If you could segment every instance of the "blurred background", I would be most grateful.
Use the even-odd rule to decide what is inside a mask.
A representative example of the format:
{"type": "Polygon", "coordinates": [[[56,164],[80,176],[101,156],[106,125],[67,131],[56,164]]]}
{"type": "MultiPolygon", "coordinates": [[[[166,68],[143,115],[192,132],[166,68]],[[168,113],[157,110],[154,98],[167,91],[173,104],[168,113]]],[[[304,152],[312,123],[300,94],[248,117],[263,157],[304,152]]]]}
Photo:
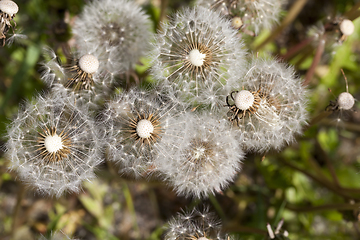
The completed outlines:
{"type": "MultiPolygon", "coordinates": [[[[68,194],[60,198],[45,198],[24,187],[13,172],[7,170],[7,160],[4,156],[4,148],[0,148],[0,239],[37,239],[42,235],[48,238],[58,229],[71,238],[86,239],[160,239],[166,229],[166,222],[182,209],[189,209],[206,204],[222,221],[224,231],[230,233],[237,239],[255,240],[268,239],[266,223],[274,227],[284,218],[283,229],[289,231],[289,240],[308,239],[325,240],[360,239],[360,164],[360,104],[357,100],[353,110],[334,113],[316,124],[311,125],[297,143],[289,146],[280,152],[269,152],[265,156],[248,154],[234,183],[224,192],[205,200],[188,199],[176,196],[173,190],[157,179],[135,180],[119,176],[113,166],[104,163],[97,173],[99,177],[91,183],[85,183],[81,194],[68,194]]],[[[73,45],[71,27],[74,20],[88,1],[78,0],[18,0],[19,11],[15,19],[18,31],[28,37],[0,48],[0,147],[7,142],[6,128],[17,113],[20,105],[40,93],[48,90],[40,79],[40,66],[43,47],[48,46],[61,55],[65,45],[73,45]]],[[[345,14],[355,19],[360,1],[350,0],[288,0],[285,5],[282,17],[283,21],[271,31],[264,31],[257,37],[242,36],[251,52],[282,58],[295,46],[308,38],[310,29],[331,22],[345,14]],[[288,17],[293,6],[300,6],[299,14],[288,17]]],[[[340,70],[344,70],[348,81],[349,91],[356,99],[360,99],[360,20],[356,18],[355,32],[340,45],[327,44],[309,85],[310,98],[309,103],[310,118],[316,123],[318,115],[342,92],[346,91],[346,84],[340,70]]],[[[168,0],[138,0],[154,23],[154,33],[160,19],[183,7],[192,5],[192,1],[168,0]]],[[[318,45],[310,43],[300,51],[284,60],[294,65],[299,76],[304,77],[313,62],[318,45]]],[[[140,82],[152,81],[147,72],[147,58],[143,57],[134,71],[140,82]]],[[[120,77],[119,86],[134,85],[137,81],[130,81],[125,85],[120,77]]]]}

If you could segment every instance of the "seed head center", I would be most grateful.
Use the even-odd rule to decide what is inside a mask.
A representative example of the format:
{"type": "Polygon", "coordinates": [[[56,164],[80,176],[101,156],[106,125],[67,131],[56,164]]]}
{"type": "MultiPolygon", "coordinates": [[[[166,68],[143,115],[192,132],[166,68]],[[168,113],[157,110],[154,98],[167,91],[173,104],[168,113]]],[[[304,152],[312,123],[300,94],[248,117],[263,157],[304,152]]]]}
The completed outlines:
{"type": "Polygon", "coordinates": [[[79,67],[85,72],[89,74],[93,74],[94,73],[98,70],[99,66],[99,62],[97,58],[94,56],[90,54],[89,54],[82,56],[79,60],[79,67]]]}
{"type": "Polygon", "coordinates": [[[349,93],[347,92],[343,92],[338,96],[338,100],[337,101],[340,109],[348,110],[352,108],[355,103],[354,97],[349,93]]]}
{"type": "Polygon", "coordinates": [[[16,3],[10,0],[6,0],[8,1],[0,1],[0,10],[3,12],[8,14],[8,15],[12,16],[17,13],[19,9],[16,3]]]}
{"type": "Polygon", "coordinates": [[[154,127],[150,120],[142,119],[137,123],[136,130],[137,135],[141,138],[149,138],[153,132],[154,131],[154,127]]]}
{"type": "Polygon", "coordinates": [[[190,51],[188,57],[191,64],[197,67],[198,67],[202,66],[206,57],[206,54],[202,54],[198,49],[194,49],[190,51]]]}
{"type": "Polygon", "coordinates": [[[193,153],[193,157],[194,159],[198,159],[202,157],[204,154],[206,150],[204,147],[199,147],[195,149],[194,149],[193,153]]]}
{"type": "Polygon", "coordinates": [[[61,137],[60,137],[56,134],[52,136],[51,135],[47,136],[46,137],[44,141],[45,147],[48,152],[51,153],[57,152],[59,150],[63,148],[63,145],[61,137]]]}
{"type": "Polygon", "coordinates": [[[240,109],[241,110],[246,110],[250,108],[253,105],[254,101],[254,96],[250,91],[244,90],[240,90],[235,96],[234,102],[235,102],[236,107],[240,109]]]}

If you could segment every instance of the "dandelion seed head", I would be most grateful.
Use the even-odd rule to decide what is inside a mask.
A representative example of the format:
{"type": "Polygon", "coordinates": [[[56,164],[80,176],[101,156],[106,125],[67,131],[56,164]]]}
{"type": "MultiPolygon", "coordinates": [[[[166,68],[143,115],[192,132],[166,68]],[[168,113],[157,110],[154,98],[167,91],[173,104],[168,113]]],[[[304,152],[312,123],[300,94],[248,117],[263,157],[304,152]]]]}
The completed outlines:
{"type": "Polygon", "coordinates": [[[243,0],[198,0],[197,5],[206,7],[219,12],[223,15],[236,18],[236,23],[232,26],[237,29],[243,26],[253,31],[257,34],[263,29],[271,29],[272,26],[279,21],[280,14],[282,5],[284,4],[285,0],[243,0]]]}
{"type": "Polygon", "coordinates": [[[222,233],[221,232],[221,223],[217,217],[212,213],[208,211],[210,210],[206,207],[202,210],[195,209],[191,211],[184,211],[179,213],[168,222],[168,229],[165,236],[165,240],[191,239],[192,240],[208,240],[212,239],[223,240],[228,240],[227,235],[222,233]]]}
{"type": "Polygon", "coordinates": [[[62,138],[56,134],[52,136],[50,135],[45,137],[45,138],[44,142],[46,150],[50,153],[54,153],[63,148],[62,138]]]}
{"type": "Polygon", "coordinates": [[[339,106],[340,109],[348,110],[352,108],[353,107],[355,103],[355,99],[354,98],[351,94],[347,92],[342,92],[338,97],[337,102],[339,106]]]}
{"type": "Polygon", "coordinates": [[[230,88],[231,79],[236,79],[236,76],[242,76],[246,67],[244,59],[246,52],[243,48],[243,44],[237,35],[237,31],[231,27],[229,21],[217,13],[201,7],[190,9],[185,9],[177,13],[172,16],[172,21],[163,24],[162,31],[157,34],[153,44],[151,73],[156,80],[173,88],[173,91],[179,93],[179,98],[183,101],[203,103],[208,104],[215,108],[219,102],[225,90],[230,88]]]}
{"type": "Polygon", "coordinates": [[[98,70],[99,66],[99,62],[97,58],[94,56],[90,54],[88,54],[81,57],[80,56],[79,63],[79,67],[85,72],[89,74],[93,74],[94,73],[98,70]]]}
{"type": "Polygon", "coordinates": [[[188,112],[173,120],[183,123],[181,131],[172,131],[170,135],[165,132],[163,141],[166,151],[156,157],[154,162],[157,168],[167,182],[174,187],[179,195],[191,196],[201,198],[220,190],[226,187],[240,169],[240,164],[244,155],[228,124],[224,119],[220,121],[210,114],[198,115],[192,112],[188,112]]]}
{"type": "Polygon", "coordinates": [[[107,104],[107,107],[103,114],[102,120],[105,124],[105,130],[108,137],[108,144],[109,160],[117,163],[120,167],[119,172],[132,175],[139,177],[147,171],[153,165],[153,161],[158,152],[162,152],[167,150],[163,146],[163,140],[166,129],[169,127],[173,115],[181,114],[181,111],[177,112],[178,104],[172,101],[172,99],[165,95],[149,91],[150,92],[141,91],[138,89],[131,89],[130,91],[119,94],[107,104]]]}
{"type": "Polygon", "coordinates": [[[302,125],[306,124],[307,117],[306,102],[306,91],[301,84],[301,80],[295,76],[294,69],[271,59],[261,59],[257,58],[252,60],[248,72],[243,79],[238,80],[239,85],[236,90],[229,93],[226,99],[228,110],[228,117],[231,122],[239,128],[232,128],[238,133],[239,140],[248,151],[256,151],[263,152],[272,148],[278,150],[284,145],[294,141],[294,134],[302,134],[302,125]]]}
{"type": "Polygon", "coordinates": [[[340,30],[344,35],[349,36],[354,32],[355,28],[355,27],[352,21],[347,19],[344,19],[340,24],[340,30]]]}
{"type": "Polygon", "coordinates": [[[73,97],[64,98],[60,95],[51,95],[47,97],[39,97],[31,103],[28,103],[24,109],[19,111],[18,117],[13,121],[12,125],[8,130],[8,138],[6,155],[10,162],[10,168],[16,171],[20,179],[40,193],[46,195],[59,197],[65,192],[78,192],[81,188],[82,181],[91,179],[95,177],[94,170],[101,162],[100,155],[102,144],[100,134],[92,121],[88,116],[87,108],[80,108],[74,104],[75,100],[73,97]]]}
{"type": "Polygon", "coordinates": [[[233,17],[231,21],[231,25],[233,28],[238,29],[243,26],[243,22],[241,18],[239,17],[233,17]]]}
{"type": "Polygon", "coordinates": [[[191,64],[197,67],[199,67],[203,65],[206,55],[207,54],[203,54],[197,49],[192,49],[189,53],[188,58],[189,56],[189,62],[190,60],[191,64]]]}
{"type": "Polygon", "coordinates": [[[15,15],[18,11],[19,10],[18,5],[14,2],[10,0],[5,0],[7,1],[2,0],[4,1],[0,1],[0,11],[1,11],[11,16],[15,15]]]}
{"type": "Polygon", "coordinates": [[[145,55],[149,48],[151,35],[151,21],[138,4],[133,1],[125,0],[94,0],[85,5],[83,11],[75,21],[72,29],[76,39],[80,43],[85,41],[87,46],[80,44],[79,45],[79,51],[84,54],[88,51],[88,48],[93,49],[95,55],[100,56],[104,59],[109,59],[106,63],[106,68],[111,72],[123,72],[132,69],[141,56],[145,55]]]}
{"type": "Polygon", "coordinates": [[[254,96],[250,91],[244,90],[240,90],[235,96],[234,102],[237,107],[238,108],[242,110],[246,110],[250,108],[253,105],[255,97],[254,96]]]}
{"type": "Polygon", "coordinates": [[[149,138],[153,132],[154,131],[154,127],[150,120],[145,119],[141,119],[137,124],[136,128],[136,132],[140,138],[149,138]]]}

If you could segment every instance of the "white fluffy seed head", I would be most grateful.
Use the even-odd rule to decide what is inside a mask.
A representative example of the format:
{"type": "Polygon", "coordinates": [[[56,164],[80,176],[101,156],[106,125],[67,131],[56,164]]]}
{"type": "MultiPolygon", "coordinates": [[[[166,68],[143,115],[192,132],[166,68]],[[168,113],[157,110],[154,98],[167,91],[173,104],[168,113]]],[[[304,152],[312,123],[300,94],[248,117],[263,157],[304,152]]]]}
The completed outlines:
{"type": "Polygon", "coordinates": [[[241,110],[246,110],[250,108],[253,104],[254,100],[254,96],[250,91],[244,90],[240,90],[235,96],[235,100],[234,100],[236,107],[240,109],[241,110]]]}
{"type": "Polygon", "coordinates": [[[198,240],[209,240],[209,239],[205,237],[202,237],[198,238],[198,240]]]}
{"type": "Polygon", "coordinates": [[[154,127],[152,123],[149,120],[145,119],[141,119],[137,124],[136,131],[139,137],[142,138],[149,138],[153,132],[154,131],[154,127]]]}
{"type": "Polygon", "coordinates": [[[1,1],[0,2],[0,10],[5,13],[11,16],[17,13],[19,8],[18,9],[18,5],[14,2],[10,0],[3,0],[1,1]]]}
{"type": "Polygon", "coordinates": [[[190,61],[192,65],[199,67],[203,65],[206,55],[207,54],[202,54],[198,49],[194,49],[192,50],[191,50],[188,57],[189,57],[189,61],[190,61]]]}
{"type": "Polygon", "coordinates": [[[340,109],[348,110],[352,108],[353,107],[355,102],[354,98],[351,94],[347,92],[344,92],[340,94],[337,101],[340,109]]]}
{"type": "Polygon", "coordinates": [[[240,29],[238,28],[242,27],[243,23],[242,19],[239,17],[233,17],[231,21],[231,26],[236,29],[240,29]]]}
{"type": "Polygon", "coordinates": [[[63,145],[61,137],[60,137],[56,134],[52,136],[51,135],[47,136],[44,141],[45,147],[48,152],[51,153],[57,152],[59,150],[63,148],[63,145]]]}
{"type": "Polygon", "coordinates": [[[94,73],[98,70],[99,66],[99,62],[97,58],[94,56],[90,54],[89,54],[82,56],[79,60],[79,67],[85,72],[89,74],[93,74],[94,73]]]}
{"type": "Polygon", "coordinates": [[[343,34],[347,36],[350,36],[354,31],[354,27],[355,29],[353,22],[347,19],[344,19],[340,24],[340,29],[343,34]]]}

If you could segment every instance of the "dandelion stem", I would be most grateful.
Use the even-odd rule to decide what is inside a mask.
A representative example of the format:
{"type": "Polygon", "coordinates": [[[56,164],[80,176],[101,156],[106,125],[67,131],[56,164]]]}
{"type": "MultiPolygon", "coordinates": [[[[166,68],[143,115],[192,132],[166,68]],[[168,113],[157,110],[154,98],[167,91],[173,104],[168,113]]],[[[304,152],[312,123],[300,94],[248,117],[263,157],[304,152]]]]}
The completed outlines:
{"type": "Polygon", "coordinates": [[[332,114],[332,111],[324,111],[322,112],[312,119],[309,124],[306,128],[305,131],[311,127],[317,124],[321,121],[326,118],[332,114]]]}
{"type": "Polygon", "coordinates": [[[334,184],[338,187],[340,187],[340,183],[337,177],[336,172],[330,159],[329,158],[328,154],[324,150],[321,146],[317,140],[316,142],[317,146],[320,151],[322,155],[325,160],[327,167],[332,177],[334,184]]]}
{"type": "Polygon", "coordinates": [[[13,213],[12,222],[11,236],[14,237],[15,232],[17,225],[17,221],[19,214],[21,206],[21,203],[24,196],[26,192],[25,186],[20,182],[18,182],[19,190],[18,189],[16,203],[13,213]]]}
{"type": "Polygon", "coordinates": [[[305,39],[293,47],[288,51],[287,52],[284,56],[281,57],[282,59],[287,60],[291,59],[292,57],[293,56],[309,44],[311,43],[311,41],[315,38],[309,38],[305,39]]]}
{"type": "Polygon", "coordinates": [[[308,70],[306,74],[305,79],[303,83],[303,87],[304,86],[308,85],[311,80],[312,79],[316,68],[320,61],[320,60],[325,48],[325,40],[320,40],[320,42],[318,46],[312,63],[310,68],[308,70]]]}
{"type": "Polygon", "coordinates": [[[276,38],[287,26],[291,24],[298,15],[303,8],[307,2],[309,0],[297,0],[292,6],[284,20],[282,22],[280,26],[267,38],[258,46],[255,48],[255,52],[260,50],[262,48],[267,44],[276,38]]]}
{"type": "Polygon", "coordinates": [[[160,13],[159,20],[157,25],[157,29],[159,29],[161,26],[161,22],[163,22],[165,20],[166,16],[166,11],[168,4],[169,1],[167,0],[161,0],[160,13]]]}
{"type": "Polygon", "coordinates": [[[297,212],[307,212],[324,211],[331,210],[329,211],[338,210],[355,210],[360,208],[360,203],[353,203],[355,204],[347,203],[339,203],[337,204],[326,204],[318,206],[303,206],[287,205],[286,208],[292,211],[297,212]]]}
{"type": "Polygon", "coordinates": [[[344,17],[348,18],[348,19],[353,21],[354,20],[360,16],[360,9],[359,11],[360,6],[360,2],[359,2],[353,6],[349,11],[344,14],[344,17]]]}
{"type": "Polygon", "coordinates": [[[137,222],[136,213],[132,198],[130,190],[128,186],[128,184],[124,183],[123,185],[122,183],[122,188],[123,192],[126,202],[128,209],[132,215],[133,219],[133,224],[134,228],[138,235],[140,232],[140,230],[137,222]]]}

